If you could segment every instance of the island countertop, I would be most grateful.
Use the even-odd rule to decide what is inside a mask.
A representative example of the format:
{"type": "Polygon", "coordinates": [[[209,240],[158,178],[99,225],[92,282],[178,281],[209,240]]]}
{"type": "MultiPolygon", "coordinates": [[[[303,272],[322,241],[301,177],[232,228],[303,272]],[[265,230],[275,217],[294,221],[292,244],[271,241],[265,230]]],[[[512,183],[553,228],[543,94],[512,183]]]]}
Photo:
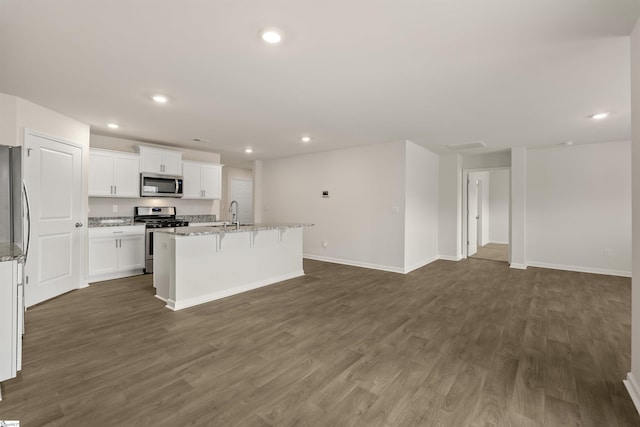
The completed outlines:
{"type": "Polygon", "coordinates": [[[170,228],[165,228],[155,229],[153,233],[165,233],[177,236],[196,236],[220,234],[248,232],[255,231],[280,229],[308,227],[315,225],[308,223],[256,223],[258,224],[242,225],[237,230],[235,225],[219,226],[194,226],[170,228]]]}

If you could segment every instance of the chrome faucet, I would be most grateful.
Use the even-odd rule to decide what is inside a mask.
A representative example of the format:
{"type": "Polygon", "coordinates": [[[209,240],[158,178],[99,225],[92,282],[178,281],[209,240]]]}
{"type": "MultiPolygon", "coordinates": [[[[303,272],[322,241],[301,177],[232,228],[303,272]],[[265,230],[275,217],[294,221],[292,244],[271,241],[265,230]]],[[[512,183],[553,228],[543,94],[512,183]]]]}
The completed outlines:
{"type": "Polygon", "coordinates": [[[238,211],[239,207],[237,201],[233,200],[230,204],[229,208],[229,212],[231,221],[231,223],[236,225],[236,230],[240,230],[240,225],[238,211]],[[235,203],[235,214],[233,211],[233,207],[235,203]]]}

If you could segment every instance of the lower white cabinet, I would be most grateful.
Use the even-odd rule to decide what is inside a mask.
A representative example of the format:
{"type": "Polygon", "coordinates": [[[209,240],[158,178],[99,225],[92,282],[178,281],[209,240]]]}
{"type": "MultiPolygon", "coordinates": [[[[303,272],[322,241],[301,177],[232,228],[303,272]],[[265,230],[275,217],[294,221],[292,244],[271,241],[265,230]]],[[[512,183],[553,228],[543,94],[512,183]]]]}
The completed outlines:
{"type": "Polygon", "coordinates": [[[0,382],[16,377],[17,372],[21,370],[22,348],[22,340],[24,316],[23,290],[22,279],[22,264],[15,260],[13,261],[0,262],[0,377],[0,382]]]}
{"type": "Polygon", "coordinates": [[[130,226],[102,227],[89,229],[89,277],[90,281],[106,280],[116,278],[129,276],[142,273],[145,266],[145,229],[144,225],[130,226]]]}

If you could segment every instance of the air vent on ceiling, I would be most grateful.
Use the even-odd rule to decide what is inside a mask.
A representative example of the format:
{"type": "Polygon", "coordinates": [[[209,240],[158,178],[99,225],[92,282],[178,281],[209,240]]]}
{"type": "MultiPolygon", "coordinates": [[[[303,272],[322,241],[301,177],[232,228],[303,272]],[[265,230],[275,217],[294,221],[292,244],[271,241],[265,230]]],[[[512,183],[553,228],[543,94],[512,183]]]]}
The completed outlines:
{"type": "Polygon", "coordinates": [[[479,142],[475,142],[456,144],[448,145],[449,148],[453,150],[465,150],[479,148],[483,148],[487,146],[484,142],[478,141],[479,142]]]}

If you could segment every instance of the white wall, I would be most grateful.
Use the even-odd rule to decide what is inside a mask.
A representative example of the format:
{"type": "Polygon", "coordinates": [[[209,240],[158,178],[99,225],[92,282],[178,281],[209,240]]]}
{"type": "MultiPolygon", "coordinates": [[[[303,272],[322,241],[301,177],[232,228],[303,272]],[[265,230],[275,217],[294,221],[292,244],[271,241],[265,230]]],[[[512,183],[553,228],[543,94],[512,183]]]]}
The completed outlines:
{"type": "Polygon", "coordinates": [[[631,181],[630,142],[617,142],[531,150],[527,151],[526,178],[526,244],[527,264],[555,268],[620,275],[630,275],[631,267],[631,181]],[[605,247],[611,250],[611,256],[604,256],[605,247]]]}
{"type": "MultiPolygon", "coordinates": [[[[17,97],[17,123],[20,145],[24,145],[24,129],[29,129],[41,132],[57,138],[78,144],[84,147],[88,147],[90,138],[90,129],[89,125],[17,97]]],[[[88,150],[84,150],[86,159],[83,159],[83,165],[86,165],[85,161],[88,160],[88,150]]]]}
{"type": "Polygon", "coordinates": [[[527,173],[527,150],[523,147],[514,147],[511,151],[511,177],[510,200],[510,209],[509,214],[510,218],[509,251],[509,262],[511,268],[526,269],[527,264],[526,243],[526,229],[527,219],[526,215],[527,173]]]}
{"type": "Polygon", "coordinates": [[[159,148],[169,150],[180,151],[182,154],[182,159],[187,160],[214,163],[220,163],[220,154],[206,151],[201,151],[184,148],[172,147],[122,138],[92,134],[90,143],[91,147],[100,148],[118,151],[131,152],[136,152],[135,145],[141,145],[159,148]]]}
{"type": "Polygon", "coordinates": [[[462,166],[462,156],[458,154],[439,155],[439,184],[438,205],[439,209],[438,222],[438,257],[442,259],[453,260],[460,260],[462,256],[462,166]]]}
{"type": "MultiPolygon", "coordinates": [[[[94,217],[134,216],[134,206],[175,206],[178,215],[186,215],[213,214],[220,218],[220,200],[186,200],[170,198],[104,198],[90,197],[89,202],[89,216],[94,217]],[[118,212],[113,212],[113,205],[117,206],[118,212]]],[[[189,160],[216,163],[220,163],[220,155],[215,153],[170,147],[127,139],[97,135],[91,135],[90,140],[91,147],[127,152],[136,152],[135,145],[151,146],[166,149],[171,149],[182,152],[184,160],[189,160]]],[[[222,197],[225,197],[226,189],[222,186],[222,197]]]]}
{"type": "Polygon", "coordinates": [[[304,252],[306,257],[401,272],[404,271],[405,142],[394,142],[286,158],[262,161],[262,178],[263,222],[296,222],[315,223],[314,227],[306,228],[304,234],[304,252]],[[329,190],[329,198],[322,198],[322,190],[329,190]]]}
{"type": "Polygon", "coordinates": [[[626,384],[638,410],[640,410],[640,280],[640,81],[637,77],[640,73],[640,21],[638,21],[631,36],[631,76],[635,77],[631,79],[632,141],[632,176],[633,180],[632,191],[633,207],[632,211],[633,221],[633,235],[632,240],[633,246],[632,271],[633,269],[632,288],[631,362],[631,371],[628,376],[628,380],[626,384]]]}
{"type": "Polygon", "coordinates": [[[253,171],[249,169],[234,168],[224,166],[222,172],[222,197],[220,203],[220,215],[219,219],[224,220],[230,220],[228,210],[231,200],[231,185],[233,179],[239,179],[248,180],[253,182],[253,171]]]}
{"type": "Polygon", "coordinates": [[[406,180],[405,185],[405,254],[404,267],[406,272],[422,266],[436,259],[438,254],[438,195],[439,159],[437,155],[414,143],[407,141],[405,147],[406,180]]]}
{"type": "Polygon", "coordinates": [[[499,170],[493,170],[489,171],[490,180],[489,181],[489,204],[490,208],[489,229],[489,241],[493,243],[508,244],[509,236],[509,188],[510,190],[509,179],[510,171],[507,169],[501,169],[499,170]]]}
{"type": "Polygon", "coordinates": [[[16,97],[0,93],[0,144],[5,145],[14,146],[19,145],[19,140],[20,140],[17,127],[18,123],[17,113],[18,109],[18,98],[16,97]]]}
{"type": "MultiPolygon", "coordinates": [[[[26,128],[57,139],[67,141],[82,147],[83,155],[82,163],[83,181],[82,198],[83,202],[82,211],[82,222],[87,224],[87,216],[88,206],[87,202],[88,186],[88,165],[90,130],[89,125],[20,98],[8,95],[0,94],[0,135],[5,139],[1,143],[7,145],[24,145],[24,133],[26,128]]],[[[85,258],[86,248],[80,254],[80,259],[74,261],[81,263],[81,281],[77,287],[81,287],[86,283],[85,258]]],[[[30,276],[30,269],[36,267],[27,263],[26,267],[26,274],[30,276]]],[[[33,239],[30,251],[37,250],[33,239]]],[[[86,228],[83,228],[83,241],[86,241],[86,228]]]]}
{"type": "Polygon", "coordinates": [[[507,167],[511,165],[511,155],[509,149],[504,151],[491,153],[472,155],[463,155],[462,160],[462,167],[465,169],[485,169],[501,167],[507,167]]]}

